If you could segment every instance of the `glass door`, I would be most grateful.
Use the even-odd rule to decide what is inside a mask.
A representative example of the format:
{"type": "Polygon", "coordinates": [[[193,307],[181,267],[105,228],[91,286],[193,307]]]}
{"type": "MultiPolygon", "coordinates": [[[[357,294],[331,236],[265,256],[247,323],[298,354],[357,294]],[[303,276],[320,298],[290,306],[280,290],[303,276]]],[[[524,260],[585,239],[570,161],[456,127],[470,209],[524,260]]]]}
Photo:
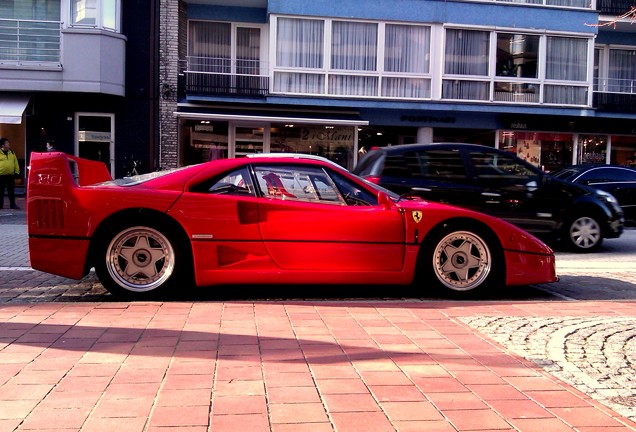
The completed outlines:
{"type": "Polygon", "coordinates": [[[233,133],[234,153],[231,157],[242,157],[248,154],[268,152],[269,150],[269,141],[270,129],[268,123],[246,123],[244,124],[235,124],[231,129],[233,133]]]}
{"type": "Polygon", "coordinates": [[[104,162],[107,166],[111,174],[114,178],[114,114],[86,113],[77,113],[75,117],[76,135],[75,154],[80,157],[92,160],[104,162]]]}

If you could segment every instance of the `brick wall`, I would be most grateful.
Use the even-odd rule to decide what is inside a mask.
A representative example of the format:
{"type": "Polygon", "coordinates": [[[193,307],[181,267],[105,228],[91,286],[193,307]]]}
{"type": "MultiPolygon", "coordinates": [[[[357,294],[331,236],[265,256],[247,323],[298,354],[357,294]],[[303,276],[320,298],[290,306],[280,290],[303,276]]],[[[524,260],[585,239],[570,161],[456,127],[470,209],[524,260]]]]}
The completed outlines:
{"type": "Polygon", "coordinates": [[[161,0],[160,7],[160,31],[159,54],[159,86],[160,90],[159,119],[160,167],[165,168],[173,168],[179,165],[178,121],[174,114],[177,110],[177,92],[179,65],[179,58],[185,58],[186,24],[186,4],[181,1],[167,0],[161,0]]]}

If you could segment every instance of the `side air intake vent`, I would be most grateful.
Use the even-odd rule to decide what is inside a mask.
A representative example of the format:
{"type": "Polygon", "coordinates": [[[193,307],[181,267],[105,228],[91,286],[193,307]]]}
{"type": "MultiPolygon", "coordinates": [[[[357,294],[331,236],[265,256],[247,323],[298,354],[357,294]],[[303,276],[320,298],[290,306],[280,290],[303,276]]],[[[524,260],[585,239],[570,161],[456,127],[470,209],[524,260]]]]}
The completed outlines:
{"type": "Polygon", "coordinates": [[[64,222],[63,201],[58,199],[39,199],[35,201],[33,208],[37,216],[36,218],[39,228],[48,229],[60,229],[64,228],[64,222]]]}

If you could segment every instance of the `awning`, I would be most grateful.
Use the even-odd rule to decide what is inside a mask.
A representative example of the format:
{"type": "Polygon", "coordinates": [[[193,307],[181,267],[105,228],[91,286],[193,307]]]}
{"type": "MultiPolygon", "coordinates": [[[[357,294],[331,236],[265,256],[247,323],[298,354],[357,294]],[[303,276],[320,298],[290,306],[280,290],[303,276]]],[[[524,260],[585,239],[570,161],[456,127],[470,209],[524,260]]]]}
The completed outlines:
{"type": "Polygon", "coordinates": [[[179,118],[198,120],[222,120],[226,121],[267,122],[289,123],[341,125],[346,126],[367,126],[369,122],[360,118],[357,113],[337,112],[303,112],[301,111],[294,113],[282,111],[268,111],[246,110],[237,111],[223,110],[197,110],[191,109],[188,111],[178,111],[173,114],[179,118]]]}
{"type": "Polygon", "coordinates": [[[0,94],[0,123],[9,124],[21,124],[24,111],[30,99],[30,95],[0,94]]]}

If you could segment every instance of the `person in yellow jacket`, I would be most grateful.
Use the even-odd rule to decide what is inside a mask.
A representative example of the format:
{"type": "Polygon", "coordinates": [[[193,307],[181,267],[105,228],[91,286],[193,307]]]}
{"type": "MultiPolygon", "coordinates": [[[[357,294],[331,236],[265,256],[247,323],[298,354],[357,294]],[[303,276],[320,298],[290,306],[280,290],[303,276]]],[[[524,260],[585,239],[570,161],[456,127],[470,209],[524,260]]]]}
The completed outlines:
{"type": "Polygon", "coordinates": [[[0,208],[3,208],[4,204],[4,190],[7,189],[8,196],[11,209],[18,209],[15,200],[15,178],[20,172],[18,160],[14,152],[10,148],[10,143],[8,139],[3,136],[0,140],[0,208]]]}

